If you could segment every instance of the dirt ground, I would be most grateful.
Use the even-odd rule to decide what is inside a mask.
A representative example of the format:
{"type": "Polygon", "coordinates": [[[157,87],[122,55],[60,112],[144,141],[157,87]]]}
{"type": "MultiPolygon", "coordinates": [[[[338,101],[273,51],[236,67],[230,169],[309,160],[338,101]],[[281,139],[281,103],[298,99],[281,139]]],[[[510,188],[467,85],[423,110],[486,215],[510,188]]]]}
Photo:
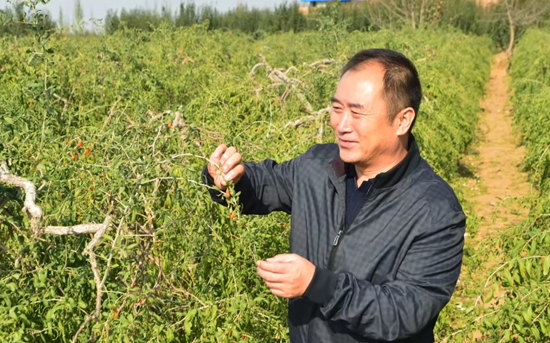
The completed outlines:
{"type": "MultiPolygon", "coordinates": [[[[487,278],[501,261],[499,247],[496,239],[502,231],[522,222],[528,215],[527,203],[531,192],[526,173],[520,172],[524,156],[524,147],[519,145],[519,138],[513,127],[513,112],[509,100],[510,96],[509,91],[510,80],[507,74],[508,60],[506,52],[495,55],[485,98],[481,100],[481,108],[478,138],[479,142],[475,150],[464,158],[463,166],[471,174],[464,186],[467,190],[468,198],[473,204],[478,224],[478,231],[474,235],[468,234],[465,240],[465,245],[474,249],[481,258],[480,263],[474,270],[463,269],[463,277],[471,280],[473,284],[483,285],[487,278]]],[[[497,292],[490,303],[484,305],[479,296],[474,302],[476,306],[496,306],[498,298],[504,296],[504,292],[497,292]]],[[[478,341],[483,337],[480,331],[473,333],[473,340],[478,341]]]]}
{"type": "Polygon", "coordinates": [[[501,230],[520,223],[528,215],[528,211],[524,205],[531,191],[527,178],[527,174],[520,171],[524,156],[524,147],[519,145],[519,139],[512,126],[513,115],[509,102],[509,78],[507,74],[508,60],[505,53],[496,54],[486,95],[480,106],[485,110],[480,115],[480,142],[477,155],[469,158],[478,179],[479,194],[471,199],[474,203],[475,209],[480,225],[475,240],[482,241],[494,236],[501,230]]]}

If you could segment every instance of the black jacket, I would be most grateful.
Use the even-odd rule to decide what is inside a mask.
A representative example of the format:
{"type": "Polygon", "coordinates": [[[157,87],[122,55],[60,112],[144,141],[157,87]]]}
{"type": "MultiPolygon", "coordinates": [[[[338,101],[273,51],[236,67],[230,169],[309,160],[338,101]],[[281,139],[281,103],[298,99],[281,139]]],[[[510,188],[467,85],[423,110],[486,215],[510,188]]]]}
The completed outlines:
{"type": "MultiPolygon", "coordinates": [[[[273,211],[283,211],[292,214],[290,250],[312,262],[316,267],[314,278],[302,298],[290,300],[288,321],[291,343],[348,342],[386,342],[390,341],[423,343],[434,342],[433,329],[439,313],[451,297],[460,272],[465,228],[465,216],[453,191],[448,184],[437,175],[420,155],[415,140],[411,135],[408,154],[396,167],[375,177],[362,205],[351,223],[345,223],[345,165],[339,157],[339,150],[336,144],[315,145],[304,154],[292,160],[279,164],[271,160],[245,164],[245,174],[235,189],[241,192],[240,200],[245,214],[267,214],[273,211]]],[[[216,191],[211,191],[213,200],[223,203],[216,191]]],[[[212,184],[212,179],[203,171],[203,179],[212,184]]]]}

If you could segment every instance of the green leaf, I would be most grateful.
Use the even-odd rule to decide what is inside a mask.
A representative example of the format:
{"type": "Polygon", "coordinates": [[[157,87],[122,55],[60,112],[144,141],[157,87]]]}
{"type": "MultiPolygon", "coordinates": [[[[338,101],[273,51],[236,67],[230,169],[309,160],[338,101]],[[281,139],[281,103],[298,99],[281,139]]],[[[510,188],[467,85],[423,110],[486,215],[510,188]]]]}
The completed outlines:
{"type": "Polygon", "coordinates": [[[550,255],[548,255],[545,259],[543,265],[543,275],[546,276],[548,275],[550,268],[550,255]]]}

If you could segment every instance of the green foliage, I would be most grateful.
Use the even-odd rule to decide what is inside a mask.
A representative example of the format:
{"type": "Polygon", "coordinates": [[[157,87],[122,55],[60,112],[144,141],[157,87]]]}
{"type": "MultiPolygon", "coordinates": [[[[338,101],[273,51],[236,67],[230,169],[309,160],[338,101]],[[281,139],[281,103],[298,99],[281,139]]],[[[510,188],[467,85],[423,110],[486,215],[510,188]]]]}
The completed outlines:
{"type": "MultiPolygon", "coordinates": [[[[53,36],[41,46],[35,37],[0,39],[0,160],[10,161],[10,170],[39,186],[38,203],[45,212],[45,225],[72,225],[88,222],[102,222],[107,214],[114,216],[114,225],[96,248],[101,274],[111,260],[98,321],[87,325],[77,340],[154,342],[183,342],[286,341],[286,302],[271,295],[256,274],[255,261],[288,251],[289,217],[279,213],[265,217],[241,216],[236,205],[236,194],[231,194],[228,208],[213,204],[198,176],[215,146],[222,142],[236,146],[248,161],[269,157],[281,161],[297,156],[316,142],[333,142],[327,117],[284,128],[286,123],[308,116],[306,101],[315,110],[325,108],[334,92],[340,68],[351,54],[368,47],[385,47],[401,51],[416,63],[423,83],[425,97],[415,129],[422,153],[440,174],[450,180],[456,175],[460,154],[474,138],[479,98],[489,74],[490,39],[469,37],[455,31],[413,30],[348,33],[336,23],[325,22],[322,32],[282,33],[253,38],[244,34],[207,29],[207,24],[176,28],[164,23],[150,32],[135,30],[114,31],[110,36],[53,36]],[[296,84],[273,83],[265,66],[256,66],[260,53],[272,68],[281,68],[296,84]],[[43,59],[31,59],[33,52],[51,49],[43,59]],[[313,64],[330,56],[336,63],[313,64]]],[[[81,252],[91,238],[84,236],[44,236],[39,240],[29,232],[29,221],[22,212],[23,196],[19,190],[0,185],[0,200],[5,199],[0,218],[0,341],[64,342],[71,340],[84,320],[95,308],[95,286],[89,261],[81,252]]],[[[439,328],[452,326],[452,319],[446,314],[441,316],[439,328]]]]}
{"type": "Polygon", "coordinates": [[[531,205],[529,219],[521,225],[514,227],[502,235],[499,244],[505,257],[504,262],[497,267],[494,277],[489,280],[489,290],[498,284],[506,292],[505,297],[500,300],[495,314],[485,317],[483,324],[487,333],[486,342],[509,342],[513,340],[520,342],[545,342],[550,340],[550,272],[550,219],[548,215],[550,208],[550,173],[550,159],[548,155],[550,122],[548,110],[548,94],[550,94],[550,32],[541,30],[529,30],[516,48],[511,68],[514,110],[514,119],[521,132],[526,149],[525,168],[530,174],[535,195],[531,205]]]}
{"type": "Polygon", "coordinates": [[[26,4],[23,2],[14,2],[11,8],[7,6],[4,10],[0,9],[0,37],[8,35],[17,36],[22,36],[36,33],[38,31],[47,31],[55,29],[55,24],[48,13],[42,11],[37,9],[36,5],[48,2],[44,0],[32,0],[25,2],[29,3],[29,11],[26,11],[26,4]]]}

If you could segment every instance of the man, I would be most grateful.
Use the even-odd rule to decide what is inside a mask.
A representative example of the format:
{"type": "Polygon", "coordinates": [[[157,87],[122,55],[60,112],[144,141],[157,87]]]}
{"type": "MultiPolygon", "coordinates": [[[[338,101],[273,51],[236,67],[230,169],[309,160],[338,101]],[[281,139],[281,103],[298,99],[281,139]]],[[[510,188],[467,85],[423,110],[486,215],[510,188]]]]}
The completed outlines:
{"type": "MultiPolygon", "coordinates": [[[[416,142],[410,131],[414,124],[421,99],[421,87],[417,72],[413,64],[400,53],[383,49],[372,49],[359,52],[344,67],[332,103],[330,122],[335,133],[337,144],[315,145],[298,158],[279,164],[271,160],[244,164],[235,148],[220,145],[211,156],[211,162],[203,173],[203,178],[223,190],[229,181],[234,182],[245,214],[266,214],[276,210],[293,214],[290,244],[291,254],[282,254],[257,263],[257,271],[274,295],[290,299],[288,322],[291,342],[408,342],[423,343],[434,342],[433,329],[439,313],[451,297],[460,272],[462,259],[465,216],[452,190],[420,156],[416,142]]],[[[212,199],[224,203],[217,191],[211,191],[212,199]]]]}

